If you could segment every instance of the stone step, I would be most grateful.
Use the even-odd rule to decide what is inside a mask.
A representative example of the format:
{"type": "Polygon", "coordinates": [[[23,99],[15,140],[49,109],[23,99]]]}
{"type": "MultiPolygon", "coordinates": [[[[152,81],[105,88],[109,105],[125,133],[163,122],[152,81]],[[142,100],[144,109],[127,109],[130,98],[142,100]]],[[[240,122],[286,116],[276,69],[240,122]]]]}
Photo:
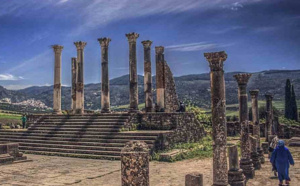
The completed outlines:
{"type": "Polygon", "coordinates": [[[121,157],[119,156],[104,155],[100,155],[82,154],[67,153],[55,152],[39,151],[27,150],[26,150],[21,151],[27,154],[45,155],[52,156],[72,157],[77,158],[94,159],[98,159],[113,160],[120,160],[121,157]]]}
{"type": "Polygon", "coordinates": [[[12,137],[25,138],[30,137],[28,138],[35,137],[41,137],[50,138],[54,137],[67,138],[71,138],[90,139],[121,139],[140,140],[156,140],[157,136],[138,136],[122,134],[118,135],[92,135],[84,134],[80,135],[75,133],[76,134],[53,134],[35,133],[23,133],[25,134],[19,133],[3,133],[2,132],[1,137],[12,137]]]}
{"type": "Polygon", "coordinates": [[[60,125],[58,126],[65,125],[123,125],[127,122],[117,122],[119,121],[113,122],[72,122],[66,121],[68,122],[48,122],[32,123],[28,123],[29,126],[36,126],[53,125],[60,125]]]}
{"type": "Polygon", "coordinates": [[[19,145],[22,147],[36,147],[53,148],[71,149],[92,150],[103,151],[121,151],[123,146],[119,147],[112,147],[92,146],[74,145],[68,145],[52,144],[48,144],[30,143],[20,143],[19,145]]]}
{"type": "Polygon", "coordinates": [[[126,113],[103,113],[101,114],[92,114],[76,115],[40,115],[40,117],[47,118],[89,118],[106,117],[130,117],[130,114],[126,113]]]}
{"type": "MultiPolygon", "coordinates": [[[[21,136],[15,136],[11,135],[7,136],[2,136],[1,134],[0,139],[0,141],[14,141],[14,139],[18,139],[37,140],[45,140],[60,141],[64,141],[83,142],[89,142],[108,143],[125,143],[136,139],[102,139],[84,138],[69,138],[53,137],[49,137],[31,136],[25,136],[27,137],[21,136]]],[[[149,144],[154,144],[155,142],[155,140],[141,140],[149,144]]]]}
{"type": "MultiPolygon", "coordinates": [[[[34,123],[42,123],[46,122],[51,123],[55,123],[72,122],[80,122],[84,123],[97,122],[126,122],[129,120],[127,119],[108,119],[103,118],[99,119],[92,119],[94,120],[88,119],[63,119],[65,120],[59,119],[45,119],[41,121],[37,122],[34,123]]],[[[29,122],[30,124],[35,122],[29,122]]]]}
{"type": "MultiPolygon", "coordinates": [[[[120,128],[56,128],[43,127],[39,128],[31,128],[27,131],[32,131],[30,132],[37,131],[42,131],[46,130],[55,131],[75,131],[75,132],[79,131],[79,130],[84,132],[88,131],[101,132],[119,132],[120,130],[120,128]]],[[[121,130],[125,130],[127,129],[123,129],[121,130]]]]}
{"type": "Polygon", "coordinates": [[[54,148],[42,147],[33,147],[21,146],[19,147],[20,151],[28,151],[26,150],[32,151],[36,151],[53,152],[71,153],[79,154],[83,154],[100,155],[105,155],[120,156],[120,151],[105,151],[89,150],[71,149],[54,148]]]}
{"type": "Polygon", "coordinates": [[[53,129],[58,128],[56,129],[65,128],[75,128],[79,129],[90,128],[100,128],[98,129],[103,128],[121,128],[124,126],[120,125],[58,125],[52,124],[54,125],[50,124],[52,125],[43,125],[31,126],[27,129],[29,130],[39,128],[51,128],[53,129]]]}

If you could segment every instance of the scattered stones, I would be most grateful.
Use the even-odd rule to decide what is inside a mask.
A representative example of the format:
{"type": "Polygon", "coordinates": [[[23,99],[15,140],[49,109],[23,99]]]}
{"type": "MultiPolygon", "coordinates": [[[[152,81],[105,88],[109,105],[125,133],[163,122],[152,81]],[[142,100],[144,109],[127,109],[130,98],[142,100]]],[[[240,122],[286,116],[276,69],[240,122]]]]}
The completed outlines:
{"type": "Polygon", "coordinates": [[[203,174],[202,174],[195,172],[193,173],[187,174],[185,177],[185,186],[203,186],[203,174]]]}

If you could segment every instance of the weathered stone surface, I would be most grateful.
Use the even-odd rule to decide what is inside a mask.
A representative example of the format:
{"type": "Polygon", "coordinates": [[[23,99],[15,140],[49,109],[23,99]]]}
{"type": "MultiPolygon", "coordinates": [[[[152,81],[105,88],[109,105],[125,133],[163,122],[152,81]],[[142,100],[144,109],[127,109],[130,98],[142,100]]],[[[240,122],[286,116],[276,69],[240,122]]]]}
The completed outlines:
{"type": "Polygon", "coordinates": [[[5,144],[0,144],[0,164],[4,164],[13,163],[14,161],[25,160],[28,158],[22,154],[24,153],[19,152],[19,144],[17,143],[3,143],[5,144]]]}
{"type": "Polygon", "coordinates": [[[225,86],[223,66],[224,61],[227,59],[227,54],[223,51],[221,52],[209,53],[205,53],[204,56],[209,63],[210,68],[211,72],[210,71],[211,91],[212,124],[213,130],[213,164],[213,186],[222,185],[228,185],[228,171],[227,164],[226,145],[227,141],[226,120],[226,107],[225,90],[225,86]]]}
{"type": "Polygon", "coordinates": [[[289,143],[289,147],[290,146],[300,147],[300,137],[294,137],[290,139],[288,145],[289,143]]]}
{"type": "Polygon", "coordinates": [[[262,145],[262,149],[264,154],[268,154],[268,150],[269,146],[268,142],[263,142],[262,145]]]}
{"type": "Polygon", "coordinates": [[[152,87],[152,81],[151,62],[151,47],[152,41],[148,40],[144,41],[142,41],[142,43],[144,47],[144,85],[145,103],[145,111],[148,112],[152,112],[153,110],[153,106],[152,87]]]}
{"type": "Polygon", "coordinates": [[[165,109],[165,81],[165,76],[164,78],[165,72],[165,67],[164,62],[165,64],[164,53],[164,47],[162,46],[157,46],[155,47],[156,57],[156,97],[158,109],[160,111],[165,109]]]}
{"type": "Polygon", "coordinates": [[[169,67],[169,66],[165,60],[164,66],[165,64],[164,71],[164,76],[165,80],[164,81],[165,85],[165,89],[164,93],[165,97],[164,104],[165,104],[164,109],[165,107],[165,112],[175,112],[178,110],[179,106],[179,102],[178,97],[176,91],[176,87],[174,78],[171,70],[169,67]]]}
{"type": "Polygon", "coordinates": [[[257,138],[253,136],[250,136],[251,144],[251,157],[255,170],[259,170],[261,168],[261,164],[259,155],[257,151],[257,138]]]}
{"type": "Polygon", "coordinates": [[[54,51],[55,55],[54,61],[55,65],[54,70],[54,82],[53,99],[53,113],[56,114],[61,114],[61,56],[63,48],[63,46],[57,45],[53,45],[52,47],[54,51]]]}
{"type": "Polygon", "coordinates": [[[77,51],[77,65],[78,63],[76,82],[76,113],[79,114],[84,114],[84,49],[87,43],[82,41],[77,41],[79,42],[74,42],[75,47],[76,45],[77,51]]]}
{"type": "Polygon", "coordinates": [[[71,97],[72,101],[71,102],[71,109],[73,114],[77,113],[76,112],[76,82],[78,65],[77,60],[74,56],[71,60],[72,71],[71,72],[72,76],[72,80],[71,97]]]}
{"type": "Polygon", "coordinates": [[[266,141],[268,141],[268,136],[272,134],[272,130],[273,116],[273,108],[272,104],[273,96],[272,94],[267,94],[265,95],[266,99],[266,123],[265,128],[266,126],[265,133],[266,141]]]}
{"type": "Polygon", "coordinates": [[[129,111],[132,112],[137,112],[138,110],[138,90],[137,77],[138,79],[137,72],[137,68],[136,49],[136,41],[139,36],[139,34],[133,32],[131,33],[126,34],[129,44],[129,66],[130,92],[130,102],[129,111]]]}
{"type": "Polygon", "coordinates": [[[249,137],[249,124],[248,119],[249,121],[248,108],[247,83],[252,75],[250,74],[237,74],[233,76],[236,80],[238,84],[239,107],[239,117],[241,125],[241,151],[242,157],[240,161],[240,167],[243,171],[244,175],[249,179],[254,177],[254,169],[253,164],[251,158],[251,148],[250,150],[251,145],[249,137]]]}
{"type": "Polygon", "coordinates": [[[109,42],[112,40],[109,38],[104,37],[106,38],[99,38],[98,40],[101,46],[101,63],[102,69],[101,67],[102,72],[101,83],[101,112],[104,113],[109,113],[110,111],[110,99],[109,80],[108,59],[108,52],[109,42]]]}
{"type": "Polygon", "coordinates": [[[203,174],[202,174],[195,172],[193,173],[187,174],[185,177],[185,186],[203,186],[203,174]]]}
{"type": "Polygon", "coordinates": [[[122,186],[149,186],[149,150],[148,146],[145,142],[139,141],[131,141],[127,143],[126,143],[125,147],[122,149],[121,154],[121,174],[122,186]]]}
{"type": "Polygon", "coordinates": [[[228,183],[232,186],[232,185],[237,186],[244,186],[245,184],[245,177],[243,173],[242,169],[239,168],[239,163],[238,150],[236,145],[234,145],[228,147],[229,167],[228,178],[228,183]]]}
{"type": "Polygon", "coordinates": [[[226,123],[227,131],[227,136],[235,136],[240,135],[241,130],[241,126],[239,122],[228,122],[226,123]]]}

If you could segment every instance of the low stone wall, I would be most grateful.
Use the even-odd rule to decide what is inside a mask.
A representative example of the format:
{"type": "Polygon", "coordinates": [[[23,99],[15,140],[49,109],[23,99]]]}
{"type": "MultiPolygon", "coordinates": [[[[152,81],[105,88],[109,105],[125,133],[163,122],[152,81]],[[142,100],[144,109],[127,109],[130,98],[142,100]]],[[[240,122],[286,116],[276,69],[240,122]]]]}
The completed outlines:
{"type": "Polygon", "coordinates": [[[278,126],[278,130],[277,133],[279,138],[283,138],[288,139],[294,137],[300,137],[300,127],[296,126],[288,126],[283,124],[279,124],[278,126]]]}
{"type": "MultiPolygon", "coordinates": [[[[227,122],[227,136],[235,136],[240,135],[241,126],[239,122],[227,122]]],[[[261,123],[260,126],[260,131],[261,137],[264,137],[265,125],[265,123],[261,123]]],[[[249,126],[249,131],[252,135],[253,133],[253,125],[250,121],[249,126]]]]}
{"type": "Polygon", "coordinates": [[[164,132],[160,134],[158,139],[155,145],[155,150],[162,150],[167,149],[173,146],[174,144],[182,142],[195,142],[200,140],[205,134],[204,128],[202,124],[196,119],[194,113],[139,113],[132,116],[131,120],[128,124],[128,128],[138,124],[137,129],[140,130],[164,130],[164,132]]]}

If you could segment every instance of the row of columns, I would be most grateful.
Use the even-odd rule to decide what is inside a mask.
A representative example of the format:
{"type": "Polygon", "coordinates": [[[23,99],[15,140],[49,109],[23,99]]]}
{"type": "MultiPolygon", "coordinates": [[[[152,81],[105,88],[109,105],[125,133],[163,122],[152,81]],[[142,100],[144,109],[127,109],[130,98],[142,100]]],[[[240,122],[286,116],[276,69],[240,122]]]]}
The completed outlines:
{"type": "MultiPolygon", "coordinates": [[[[73,42],[77,49],[77,58],[72,58],[71,61],[72,67],[71,71],[72,77],[72,86],[71,93],[72,95],[71,108],[74,114],[83,114],[84,112],[84,49],[87,43],[82,41],[73,42]]],[[[139,36],[139,34],[133,32],[126,34],[129,45],[129,61],[130,101],[129,112],[138,112],[138,83],[136,51],[136,42],[139,36]]],[[[102,71],[101,84],[101,112],[106,113],[110,113],[110,100],[108,60],[108,49],[111,38],[98,38],[101,48],[101,67],[102,71]]],[[[151,62],[151,47],[152,41],[147,40],[142,42],[144,49],[144,82],[145,104],[146,113],[153,111],[152,81],[151,62]]],[[[57,45],[53,45],[55,56],[54,88],[53,105],[54,114],[61,114],[61,58],[63,46],[57,45]]],[[[164,47],[160,46],[155,47],[156,55],[157,85],[157,103],[162,110],[164,107],[164,76],[163,72],[164,66],[164,47]]]]}

